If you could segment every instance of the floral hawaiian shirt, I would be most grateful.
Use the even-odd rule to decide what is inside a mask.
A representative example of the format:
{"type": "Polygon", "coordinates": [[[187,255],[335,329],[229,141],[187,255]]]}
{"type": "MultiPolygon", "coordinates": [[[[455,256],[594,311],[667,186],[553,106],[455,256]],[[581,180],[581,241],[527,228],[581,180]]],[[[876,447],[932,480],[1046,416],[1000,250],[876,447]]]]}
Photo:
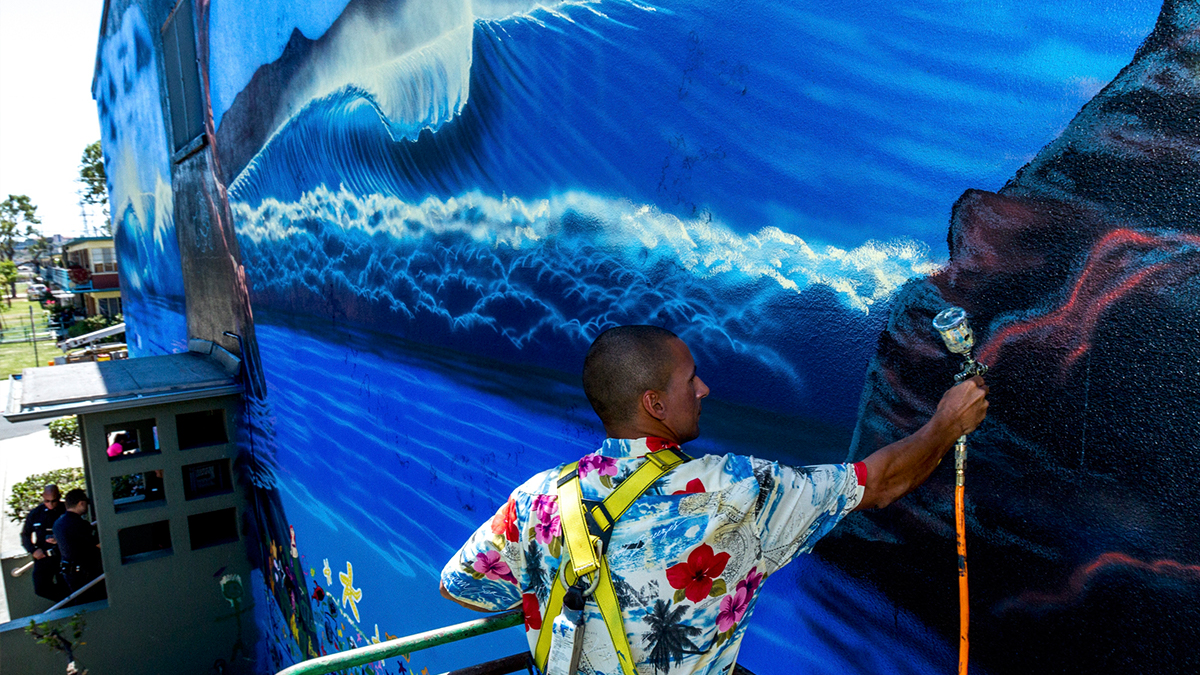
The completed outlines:
{"type": "MultiPolygon", "coordinates": [[[[796,468],[740,455],[709,456],[691,460],[665,475],[626,512],[615,527],[606,553],[635,663],[640,674],[726,673],[731,669],[763,581],[796,556],[807,551],[862,500],[863,490],[854,464],[796,468]]],[[[523,606],[527,636],[532,652],[541,629],[549,629],[553,617],[543,616],[564,548],[556,489],[561,467],[537,474],[515,490],[491,520],[481,526],[443,569],[441,579],[450,594],[465,602],[495,611],[523,606]]],[[[640,457],[667,444],[659,439],[607,439],[598,452],[583,457],[578,464],[584,499],[602,500],[644,461],[640,457]]],[[[595,603],[588,602],[580,674],[621,675],[613,646],[595,603]]]]}

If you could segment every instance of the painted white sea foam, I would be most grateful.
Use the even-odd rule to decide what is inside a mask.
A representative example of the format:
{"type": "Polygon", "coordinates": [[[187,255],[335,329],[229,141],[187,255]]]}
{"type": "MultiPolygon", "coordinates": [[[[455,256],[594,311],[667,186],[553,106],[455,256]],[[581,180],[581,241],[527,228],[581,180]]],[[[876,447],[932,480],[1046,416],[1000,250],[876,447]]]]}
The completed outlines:
{"type": "Polygon", "coordinates": [[[631,0],[539,0],[474,0],[473,9],[476,18],[485,21],[503,21],[517,19],[537,19],[539,15],[547,14],[570,20],[569,13],[573,8],[581,8],[601,16],[607,16],[599,9],[602,5],[617,1],[645,11],[658,11],[658,9],[648,4],[631,0]]]}
{"type": "Polygon", "coordinates": [[[702,280],[728,276],[737,281],[769,279],[783,289],[798,293],[815,285],[832,289],[848,307],[867,314],[872,306],[888,299],[905,281],[936,272],[944,263],[931,259],[927,245],[910,239],[871,240],[851,249],[811,242],[771,225],[753,234],[740,234],[724,224],[706,219],[683,219],[650,206],[573,191],[547,199],[528,201],[511,197],[496,198],[474,192],[443,200],[431,197],[415,204],[384,195],[357,196],[344,189],[335,191],[322,187],[286,204],[269,198],[255,208],[240,202],[233,205],[240,237],[255,245],[284,246],[292,237],[306,237],[313,221],[374,237],[381,235],[399,242],[451,234],[465,235],[482,245],[528,250],[555,238],[568,245],[584,244],[624,251],[627,259],[646,265],[661,262],[676,264],[702,280]]]}

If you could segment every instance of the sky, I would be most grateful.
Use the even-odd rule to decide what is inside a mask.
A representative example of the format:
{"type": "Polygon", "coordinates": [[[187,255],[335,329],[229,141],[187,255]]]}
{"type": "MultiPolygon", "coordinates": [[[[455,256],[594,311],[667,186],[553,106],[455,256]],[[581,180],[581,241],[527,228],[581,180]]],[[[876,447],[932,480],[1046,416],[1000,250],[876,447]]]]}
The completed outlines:
{"type": "Polygon", "coordinates": [[[44,234],[83,235],[84,225],[78,202],[78,166],[85,147],[100,138],[98,114],[90,93],[103,0],[54,0],[50,2],[23,0],[0,0],[0,200],[11,194],[26,194],[37,207],[44,234]]]}

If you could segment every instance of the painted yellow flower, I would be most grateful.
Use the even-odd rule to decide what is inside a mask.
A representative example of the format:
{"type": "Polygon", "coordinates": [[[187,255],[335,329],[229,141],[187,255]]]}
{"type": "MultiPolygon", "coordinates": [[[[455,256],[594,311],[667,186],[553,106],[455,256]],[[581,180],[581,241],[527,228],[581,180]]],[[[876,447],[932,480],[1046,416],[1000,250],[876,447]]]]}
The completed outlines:
{"type": "Polygon", "coordinates": [[[363,594],[362,590],[353,587],[353,570],[351,562],[347,561],[346,565],[347,569],[346,572],[339,572],[338,576],[343,586],[343,591],[341,601],[343,608],[348,602],[356,622],[360,620],[359,613],[357,609],[357,603],[361,602],[363,594]]]}

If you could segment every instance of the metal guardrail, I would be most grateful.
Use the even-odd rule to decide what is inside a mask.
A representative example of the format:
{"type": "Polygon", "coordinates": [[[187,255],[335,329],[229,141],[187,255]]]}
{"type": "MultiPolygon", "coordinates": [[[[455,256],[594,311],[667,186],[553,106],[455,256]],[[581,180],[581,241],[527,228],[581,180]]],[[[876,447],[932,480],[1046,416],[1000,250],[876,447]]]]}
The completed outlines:
{"type": "Polygon", "coordinates": [[[51,612],[64,607],[97,584],[105,580],[106,575],[102,573],[91,581],[51,607],[44,612],[51,612]]]}
{"type": "Polygon", "coordinates": [[[349,668],[403,655],[522,624],[524,620],[522,610],[515,609],[483,618],[337,653],[307,660],[280,671],[277,675],[325,675],[349,668]]]}

